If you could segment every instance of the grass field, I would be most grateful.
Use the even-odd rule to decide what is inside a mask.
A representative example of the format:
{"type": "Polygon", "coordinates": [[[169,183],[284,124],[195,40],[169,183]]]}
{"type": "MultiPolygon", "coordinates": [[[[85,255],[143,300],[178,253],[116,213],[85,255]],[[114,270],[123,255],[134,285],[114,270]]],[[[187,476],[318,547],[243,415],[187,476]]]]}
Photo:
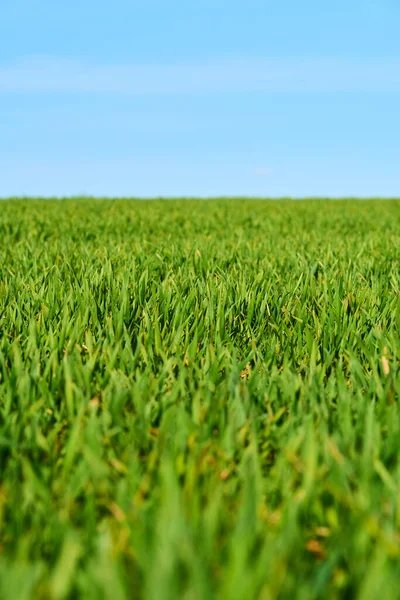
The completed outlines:
{"type": "Polygon", "coordinates": [[[137,201],[83,200],[7,200],[0,203],[0,594],[2,600],[94,599],[203,600],[354,598],[362,600],[399,599],[400,574],[400,201],[228,201],[137,201]]]}

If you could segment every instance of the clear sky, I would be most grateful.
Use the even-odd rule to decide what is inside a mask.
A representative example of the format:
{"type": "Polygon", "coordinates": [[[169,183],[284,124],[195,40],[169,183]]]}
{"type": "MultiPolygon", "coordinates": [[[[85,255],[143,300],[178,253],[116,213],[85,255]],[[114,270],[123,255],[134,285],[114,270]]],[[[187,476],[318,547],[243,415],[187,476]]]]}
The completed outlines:
{"type": "Polygon", "coordinates": [[[1,0],[0,19],[0,195],[93,195],[166,196],[178,195],[335,196],[400,196],[400,0],[140,0],[68,0],[1,0]]]}

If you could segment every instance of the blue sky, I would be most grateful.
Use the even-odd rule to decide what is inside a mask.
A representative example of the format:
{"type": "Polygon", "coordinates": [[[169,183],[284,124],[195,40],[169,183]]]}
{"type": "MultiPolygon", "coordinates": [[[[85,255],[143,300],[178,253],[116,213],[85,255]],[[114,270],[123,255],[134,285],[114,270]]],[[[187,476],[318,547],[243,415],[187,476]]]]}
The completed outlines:
{"type": "Polygon", "coordinates": [[[78,194],[139,196],[212,195],[299,196],[313,195],[350,196],[400,196],[400,3],[396,0],[297,0],[195,1],[76,0],[60,3],[47,0],[2,0],[0,19],[0,195],[74,195],[78,194]]]}

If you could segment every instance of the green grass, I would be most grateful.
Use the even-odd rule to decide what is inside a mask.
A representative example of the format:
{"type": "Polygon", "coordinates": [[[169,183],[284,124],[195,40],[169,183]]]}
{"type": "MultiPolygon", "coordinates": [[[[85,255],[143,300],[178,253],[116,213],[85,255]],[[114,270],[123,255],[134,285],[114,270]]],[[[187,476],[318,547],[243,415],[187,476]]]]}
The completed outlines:
{"type": "Polygon", "coordinates": [[[201,600],[356,598],[361,600],[398,599],[400,580],[400,201],[117,201],[84,199],[59,201],[7,200],[0,203],[0,596],[4,600],[90,599],[201,600]]]}

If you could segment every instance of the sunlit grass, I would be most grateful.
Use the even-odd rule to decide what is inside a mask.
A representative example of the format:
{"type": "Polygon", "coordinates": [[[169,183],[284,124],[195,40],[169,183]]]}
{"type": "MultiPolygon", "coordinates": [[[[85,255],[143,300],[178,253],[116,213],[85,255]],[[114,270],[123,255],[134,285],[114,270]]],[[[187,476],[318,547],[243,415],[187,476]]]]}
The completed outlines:
{"type": "Polygon", "coordinates": [[[400,373],[400,201],[119,201],[82,199],[58,201],[3,201],[0,205],[0,597],[5,600],[83,598],[201,599],[348,598],[398,598],[400,575],[400,373]]]}

